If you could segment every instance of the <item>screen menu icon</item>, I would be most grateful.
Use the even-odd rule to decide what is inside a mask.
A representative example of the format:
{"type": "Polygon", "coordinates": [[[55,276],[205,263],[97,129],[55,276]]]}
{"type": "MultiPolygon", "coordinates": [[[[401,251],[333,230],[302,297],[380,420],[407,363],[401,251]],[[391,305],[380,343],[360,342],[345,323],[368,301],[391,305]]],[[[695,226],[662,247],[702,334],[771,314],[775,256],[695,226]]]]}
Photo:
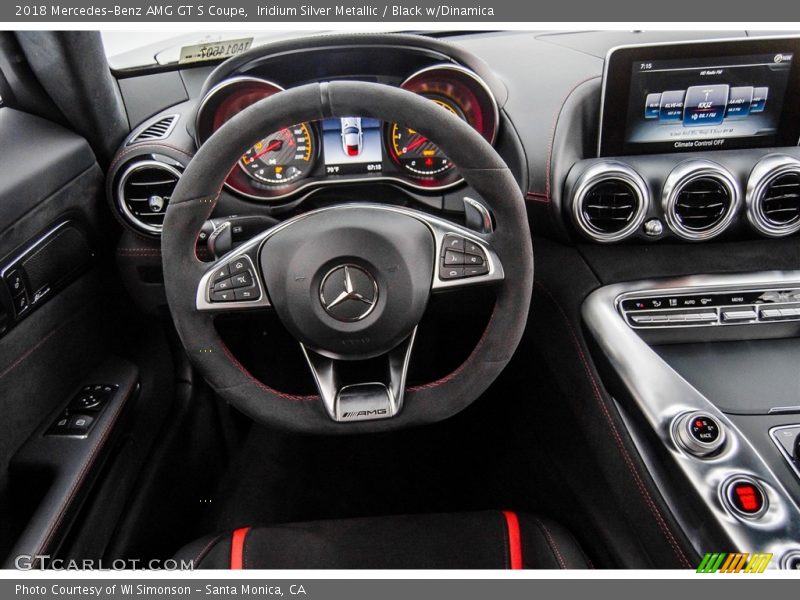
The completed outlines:
{"type": "Polygon", "coordinates": [[[697,126],[718,125],[722,123],[727,105],[730,86],[722,84],[706,85],[689,87],[686,93],[685,106],[683,116],[683,126],[697,126]]]}
{"type": "Polygon", "coordinates": [[[721,125],[725,119],[745,118],[752,114],[764,112],[769,91],[768,87],[739,86],[734,88],[726,84],[715,84],[711,85],[693,86],[685,90],[672,90],[659,93],[647,93],[644,114],[645,119],[668,123],[682,122],[684,127],[721,125]]]}

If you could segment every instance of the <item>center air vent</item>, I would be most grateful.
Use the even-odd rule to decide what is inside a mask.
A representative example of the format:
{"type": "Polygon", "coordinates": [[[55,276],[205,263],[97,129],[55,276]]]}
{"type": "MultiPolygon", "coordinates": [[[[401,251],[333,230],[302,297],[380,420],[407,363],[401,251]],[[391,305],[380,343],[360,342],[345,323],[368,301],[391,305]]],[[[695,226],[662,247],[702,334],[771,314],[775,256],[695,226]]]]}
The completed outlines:
{"type": "Polygon", "coordinates": [[[800,230],[800,161],[786,155],[770,155],[761,160],[752,171],[747,187],[748,217],[752,225],[763,234],[772,237],[787,235],[800,230]]]}
{"type": "Polygon", "coordinates": [[[734,177],[720,165],[706,160],[692,160],[680,164],[668,176],[664,186],[663,208],[667,222],[672,230],[678,235],[688,240],[699,240],[710,239],[725,230],[734,217],[740,200],[738,185],[734,177]]]}
{"type": "Polygon", "coordinates": [[[156,160],[143,160],[130,164],[120,176],[117,188],[117,204],[123,215],[133,227],[145,233],[158,235],[161,231],[167,206],[180,177],[181,173],[176,167],[156,160]]]}
{"type": "Polygon", "coordinates": [[[576,187],[572,208],[573,219],[582,232],[596,241],[609,242],[621,240],[635,232],[644,220],[649,202],[649,195],[647,186],[638,174],[625,164],[611,161],[592,164],[581,176],[576,187]]]}

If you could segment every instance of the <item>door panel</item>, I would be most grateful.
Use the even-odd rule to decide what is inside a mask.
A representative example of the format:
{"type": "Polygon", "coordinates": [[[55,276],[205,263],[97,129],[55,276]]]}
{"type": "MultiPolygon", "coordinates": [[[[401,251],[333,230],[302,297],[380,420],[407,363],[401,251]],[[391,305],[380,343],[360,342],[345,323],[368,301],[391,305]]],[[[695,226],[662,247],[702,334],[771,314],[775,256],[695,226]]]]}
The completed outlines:
{"type": "MultiPolygon", "coordinates": [[[[52,246],[48,256],[38,246],[26,255],[34,259],[27,263],[31,279],[42,283],[42,277],[58,278],[59,272],[70,276],[59,286],[42,285],[42,298],[22,317],[15,319],[11,291],[6,281],[0,281],[2,302],[9,321],[0,340],[0,499],[0,556],[4,556],[27,525],[25,516],[35,513],[35,506],[21,507],[14,503],[15,495],[8,468],[13,457],[45,420],[67,400],[86,375],[109,357],[116,320],[114,309],[107,301],[108,280],[98,256],[103,206],[103,176],[88,145],[84,140],[61,127],[11,108],[0,108],[0,273],[53,228],[64,222],[75,223],[81,233],[69,237],[73,240],[83,237],[95,255],[88,266],[84,264],[75,269],[63,259],[64,247],[52,246]]],[[[84,247],[81,254],[85,263],[87,254],[84,247]]]]}

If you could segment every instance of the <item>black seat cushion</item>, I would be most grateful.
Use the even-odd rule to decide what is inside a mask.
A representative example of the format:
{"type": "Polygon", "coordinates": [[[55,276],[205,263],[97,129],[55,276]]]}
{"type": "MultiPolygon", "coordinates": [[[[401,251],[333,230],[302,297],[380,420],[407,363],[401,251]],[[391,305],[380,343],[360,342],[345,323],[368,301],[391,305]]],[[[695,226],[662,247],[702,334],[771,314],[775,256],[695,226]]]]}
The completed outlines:
{"type": "Polygon", "coordinates": [[[182,549],[175,558],[194,561],[195,568],[218,569],[239,568],[260,569],[478,569],[539,568],[552,569],[585,568],[591,565],[575,540],[567,530],[553,521],[532,515],[495,511],[469,513],[397,516],[324,521],[246,528],[198,540],[182,549]]]}

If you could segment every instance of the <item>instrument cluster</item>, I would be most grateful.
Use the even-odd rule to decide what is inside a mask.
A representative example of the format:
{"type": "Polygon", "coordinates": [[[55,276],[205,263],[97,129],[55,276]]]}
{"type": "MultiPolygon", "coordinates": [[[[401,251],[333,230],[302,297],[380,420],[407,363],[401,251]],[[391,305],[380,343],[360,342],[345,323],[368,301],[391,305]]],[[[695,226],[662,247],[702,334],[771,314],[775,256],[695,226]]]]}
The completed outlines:
{"type": "MultiPolygon", "coordinates": [[[[413,189],[435,191],[455,186],[462,181],[455,166],[436,145],[415,130],[401,125],[355,115],[296,124],[276,132],[264,132],[264,137],[243,155],[226,180],[226,186],[241,195],[257,200],[276,201],[288,198],[302,190],[321,185],[367,181],[390,181],[413,189]]],[[[404,81],[400,87],[428,98],[443,109],[468,123],[488,141],[494,143],[497,133],[499,114],[496,101],[488,87],[474,72],[453,64],[439,64],[419,70],[404,81]]],[[[246,107],[283,90],[281,85],[249,75],[224,80],[205,95],[198,109],[195,128],[198,145],[203,143],[224,123],[246,107]]]]}

